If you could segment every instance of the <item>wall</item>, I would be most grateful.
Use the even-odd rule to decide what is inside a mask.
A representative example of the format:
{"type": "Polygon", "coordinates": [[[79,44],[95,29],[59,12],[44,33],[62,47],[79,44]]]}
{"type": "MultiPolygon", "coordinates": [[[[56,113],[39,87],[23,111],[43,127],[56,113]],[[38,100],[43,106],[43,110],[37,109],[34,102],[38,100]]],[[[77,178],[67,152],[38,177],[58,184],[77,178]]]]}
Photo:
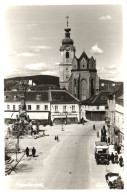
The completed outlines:
{"type": "Polygon", "coordinates": [[[79,120],[79,105],[77,104],[51,104],[51,118],[52,122],[55,118],[60,118],[64,119],[63,118],[65,119],[67,115],[67,118],[71,119],[72,118],[77,118],[78,122],[79,120]],[[58,111],[55,111],[55,106],[58,106],[58,111]],[[64,112],[63,107],[64,106],[66,106],[66,112],[64,112]],[[75,106],[75,110],[73,112],[72,107],[73,106],[75,106]]]}

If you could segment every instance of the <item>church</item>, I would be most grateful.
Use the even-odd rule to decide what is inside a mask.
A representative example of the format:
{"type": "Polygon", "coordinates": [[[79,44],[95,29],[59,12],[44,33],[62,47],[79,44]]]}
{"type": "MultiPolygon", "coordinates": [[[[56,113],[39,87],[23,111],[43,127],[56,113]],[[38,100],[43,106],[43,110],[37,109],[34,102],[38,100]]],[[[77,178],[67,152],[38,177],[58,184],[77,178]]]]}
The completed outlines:
{"type": "Polygon", "coordinates": [[[92,95],[96,95],[99,91],[99,78],[97,74],[96,63],[96,61],[93,56],[89,58],[85,52],[84,50],[83,52],[79,58],[77,58],[75,54],[76,52],[76,48],[74,45],[74,41],[71,39],[70,34],[71,28],[68,27],[68,16],[67,18],[67,27],[63,30],[65,30],[65,37],[62,41],[62,45],[60,48],[60,62],[59,66],[60,70],[60,87],[61,89],[65,89],[75,97],[81,101],[82,101],[92,96],[92,95]]]}

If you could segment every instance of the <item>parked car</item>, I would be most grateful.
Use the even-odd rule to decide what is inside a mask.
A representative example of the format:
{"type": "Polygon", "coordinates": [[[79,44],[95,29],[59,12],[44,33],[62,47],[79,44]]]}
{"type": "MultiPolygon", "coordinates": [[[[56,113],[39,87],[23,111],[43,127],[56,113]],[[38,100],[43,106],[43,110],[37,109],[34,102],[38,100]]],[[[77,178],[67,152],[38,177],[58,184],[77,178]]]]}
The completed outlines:
{"type": "Polygon", "coordinates": [[[109,156],[110,158],[109,151],[109,147],[107,143],[106,142],[102,142],[98,141],[100,142],[95,142],[94,151],[95,149],[95,155],[96,163],[99,164],[109,164],[109,156]]]}
{"type": "MultiPolygon", "coordinates": [[[[116,173],[110,172],[106,174],[105,177],[110,189],[116,189],[117,187],[117,183],[119,176],[121,178],[119,175],[119,173],[116,173]]],[[[124,183],[121,181],[122,184],[121,189],[125,188],[124,187],[124,183]]]]}

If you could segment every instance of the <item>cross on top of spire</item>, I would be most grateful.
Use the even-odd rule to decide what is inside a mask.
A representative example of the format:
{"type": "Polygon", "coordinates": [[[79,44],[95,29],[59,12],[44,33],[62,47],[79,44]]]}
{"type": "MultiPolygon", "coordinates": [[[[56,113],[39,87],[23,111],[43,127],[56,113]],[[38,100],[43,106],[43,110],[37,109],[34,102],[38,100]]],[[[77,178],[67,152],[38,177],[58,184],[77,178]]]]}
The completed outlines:
{"type": "Polygon", "coordinates": [[[67,28],[68,26],[68,22],[69,16],[66,16],[67,22],[67,28]]]}

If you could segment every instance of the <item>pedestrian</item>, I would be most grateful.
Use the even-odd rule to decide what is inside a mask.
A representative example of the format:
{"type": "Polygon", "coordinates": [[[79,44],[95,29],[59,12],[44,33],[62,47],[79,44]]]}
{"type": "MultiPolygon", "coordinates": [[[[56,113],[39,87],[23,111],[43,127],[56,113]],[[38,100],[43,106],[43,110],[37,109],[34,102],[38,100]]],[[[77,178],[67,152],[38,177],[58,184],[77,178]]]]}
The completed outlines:
{"type": "Polygon", "coordinates": [[[108,161],[109,163],[111,159],[111,155],[109,153],[108,155],[108,161]]]}
{"type": "Polygon", "coordinates": [[[120,154],[121,146],[119,145],[117,145],[117,149],[116,147],[118,154],[120,154]]]}
{"type": "Polygon", "coordinates": [[[55,140],[57,140],[57,137],[55,135],[55,140]]]}
{"type": "Polygon", "coordinates": [[[99,130],[97,130],[97,138],[99,138],[99,130]]]}
{"type": "Polygon", "coordinates": [[[59,141],[59,138],[57,134],[56,140],[59,141]]]}
{"type": "Polygon", "coordinates": [[[95,127],[95,123],[93,126],[93,130],[97,129],[95,127]]]}
{"type": "Polygon", "coordinates": [[[114,162],[114,156],[113,151],[110,157],[110,158],[113,164],[114,162]]]}
{"type": "Polygon", "coordinates": [[[26,153],[27,158],[29,155],[29,148],[27,147],[25,151],[26,153]]]}
{"type": "Polygon", "coordinates": [[[120,156],[119,160],[119,164],[122,168],[123,164],[123,158],[124,157],[120,156]]]}
{"type": "Polygon", "coordinates": [[[33,146],[32,151],[32,156],[35,157],[36,151],[36,150],[33,146]]]}
{"type": "Polygon", "coordinates": [[[119,154],[115,153],[114,158],[114,162],[118,164],[118,155],[119,154]]]}

